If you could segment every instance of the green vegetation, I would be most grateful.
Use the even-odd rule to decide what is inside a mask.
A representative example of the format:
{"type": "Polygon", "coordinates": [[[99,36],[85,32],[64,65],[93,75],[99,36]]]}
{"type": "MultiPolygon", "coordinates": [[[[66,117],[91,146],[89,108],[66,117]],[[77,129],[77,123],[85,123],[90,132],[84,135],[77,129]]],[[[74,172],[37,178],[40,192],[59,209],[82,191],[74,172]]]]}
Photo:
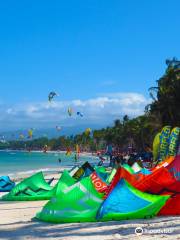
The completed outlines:
{"type": "Polygon", "coordinates": [[[174,126],[180,126],[180,72],[180,61],[178,61],[174,58],[173,60],[166,60],[167,68],[164,75],[157,81],[157,87],[153,87],[149,89],[151,95],[153,99],[153,103],[149,105],[149,109],[148,110],[151,116],[156,116],[156,120],[162,125],[164,125],[168,124],[174,126]]]}
{"type": "Polygon", "coordinates": [[[118,148],[122,149],[130,145],[135,147],[138,149],[143,149],[147,145],[151,146],[155,134],[165,125],[180,126],[180,62],[174,58],[166,61],[167,67],[164,74],[157,82],[157,86],[149,88],[149,92],[153,102],[146,107],[144,115],[131,119],[126,114],[122,120],[118,119],[114,121],[114,125],[100,130],[94,130],[92,134],[87,135],[85,132],[77,135],[68,137],[62,136],[57,139],[40,138],[29,141],[12,141],[7,144],[1,142],[0,148],[23,149],[42,149],[46,144],[50,150],[64,150],[68,147],[75,149],[76,144],[80,145],[81,149],[89,151],[95,151],[104,148],[107,143],[112,143],[118,148]]]}

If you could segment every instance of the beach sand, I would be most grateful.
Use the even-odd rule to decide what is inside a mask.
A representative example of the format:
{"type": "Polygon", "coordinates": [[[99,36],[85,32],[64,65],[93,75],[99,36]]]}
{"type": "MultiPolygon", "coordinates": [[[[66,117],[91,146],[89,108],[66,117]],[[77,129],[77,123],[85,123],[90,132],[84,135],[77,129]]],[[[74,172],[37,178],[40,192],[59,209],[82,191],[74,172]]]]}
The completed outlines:
{"type": "MultiPolygon", "coordinates": [[[[54,224],[41,222],[35,219],[33,219],[37,212],[39,212],[47,201],[19,202],[2,202],[1,200],[0,205],[0,239],[18,240],[31,239],[45,239],[52,240],[56,239],[71,240],[99,240],[138,239],[146,239],[144,240],[153,239],[180,239],[180,217],[157,217],[152,219],[130,220],[116,222],[94,223],[87,223],[65,224],[54,224]],[[137,236],[135,233],[135,227],[142,227],[145,233],[141,236],[137,236]],[[158,231],[161,233],[154,233],[158,231]]],[[[59,177],[58,175],[54,175],[55,178],[59,177]]],[[[52,174],[48,177],[51,178],[52,174]]]]}
{"type": "Polygon", "coordinates": [[[54,224],[41,222],[33,219],[36,213],[41,210],[42,206],[47,202],[45,201],[37,201],[35,202],[1,202],[0,205],[1,218],[0,223],[0,239],[10,239],[14,240],[33,239],[58,239],[71,240],[69,239],[78,240],[80,239],[85,240],[101,240],[108,239],[106,240],[121,239],[173,239],[180,239],[180,217],[158,217],[148,220],[130,220],[117,222],[95,223],[88,223],[66,224],[54,224]],[[148,230],[152,231],[153,230],[169,230],[171,233],[165,234],[146,233],[141,236],[137,236],[134,232],[136,227],[142,227],[144,231],[148,230]]]}

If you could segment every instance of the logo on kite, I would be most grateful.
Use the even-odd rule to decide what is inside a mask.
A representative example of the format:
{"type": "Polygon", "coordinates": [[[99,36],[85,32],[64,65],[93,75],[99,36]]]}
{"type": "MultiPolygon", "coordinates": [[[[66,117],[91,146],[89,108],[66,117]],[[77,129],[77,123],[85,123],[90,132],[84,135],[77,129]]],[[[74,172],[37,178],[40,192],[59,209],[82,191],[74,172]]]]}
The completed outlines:
{"type": "Polygon", "coordinates": [[[49,93],[48,97],[48,101],[51,102],[54,98],[55,97],[60,96],[55,92],[53,91],[49,93]]]}
{"type": "Polygon", "coordinates": [[[100,178],[97,174],[96,172],[93,172],[91,175],[92,182],[94,186],[98,192],[103,192],[107,187],[107,186],[100,178]]]}
{"type": "Polygon", "coordinates": [[[83,117],[83,113],[79,112],[77,112],[77,114],[78,116],[83,117]]]}

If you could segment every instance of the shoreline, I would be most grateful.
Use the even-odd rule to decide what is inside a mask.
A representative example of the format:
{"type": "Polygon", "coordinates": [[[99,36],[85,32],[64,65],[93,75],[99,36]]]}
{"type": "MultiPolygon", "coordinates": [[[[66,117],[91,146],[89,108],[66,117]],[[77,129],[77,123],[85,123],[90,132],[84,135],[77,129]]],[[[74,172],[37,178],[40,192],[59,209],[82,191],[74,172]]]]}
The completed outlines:
{"type": "MultiPolygon", "coordinates": [[[[33,153],[46,153],[44,154],[49,153],[55,154],[58,153],[66,154],[67,151],[59,150],[49,150],[45,152],[42,150],[30,150],[32,151],[24,150],[20,150],[14,149],[16,150],[12,149],[0,149],[0,152],[21,152],[30,153],[28,152],[33,153]]],[[[84,151],[79,154],[82,156],[94,156],[95,153],[89,152],[84,152],[84,151]]],[[[72,151],[72,153],[76,153],[76,151],[72,151]]]]}
{"type": "MultiPolygon", "coordinates": [[[[68,159],[67,163],[64,162],[60,163],[57,162],[57,166],[51,166],[51,163],[48,164],[48,166],[42,165],[42,167],[33,165],[28,169],[25,167],[26,168],[21,170],[9,171],[2,172],[1,171],[0,176],[7,175],[14,181],[28,177],[38,172],[42,171],[44,175],[58,173],[60,173],[65,169],[69,170],[76,165],[80,165],[86,161],[86,158],[91,158],[90,161],[94,161],[95,164],[98,160],[98,157],[95,156],[90,153],[86,152],[82,152],[80,155],[80,159],[76,162],[72,159],[68,159]]],[[[43,151],[32,151],[29,153],[38,153],[43,155],[44,156],[50,154],[49,157],[52,153],[55,157],[59,158],[61,154],[63,155],[67,152],[63,151],[48,151],[47,153],[43,153],[43,151]]],[[[0,152],[6,152],[12,155],[12,157],[18,153],[28,153],[30,152],[19,150],[7,150],[9,151],[0,150],[0,152]]],[[[22,164],[26,166],[26,162],[24,161],[22,164]]],[[[88,161],[90,160],[88,159],[87,159],[88,161]]],[[[14,163],[16,161],[15,159],[14,163]]],[[[73,158],[73,153],[72,156],[73,158]]]]}
{"type": "Polygon", "coordinates": [[[14,181],[14,182],[18,182],[24,180],[24,179],[29,177],[39,172],[42,172],[45,177],[49,175],[56,175],[60,174],[65,170],[69,170],[72,168],[70,167],[62,167],[57,170],[56,168],[50,168],[42,169],[32,170],[21,172],[11,173],[7,175],[11,178],[10,179],[14,181]]]}

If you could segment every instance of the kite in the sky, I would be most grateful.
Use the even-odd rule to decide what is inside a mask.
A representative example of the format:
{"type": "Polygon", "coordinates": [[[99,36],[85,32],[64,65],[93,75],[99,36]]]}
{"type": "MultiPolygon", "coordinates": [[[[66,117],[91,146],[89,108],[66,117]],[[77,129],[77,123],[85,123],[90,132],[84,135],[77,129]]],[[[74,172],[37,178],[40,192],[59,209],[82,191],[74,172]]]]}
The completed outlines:
{"type": "Polygon", "coordinates": [[[68,115],[71,116],[72,116],[73,112],[72,108],[70,106],[68,109],[68,115]]]}
{"type": "Polygon", "coordinates": [[[28,130],[28,138],[32,139],[33,135],[33,129],[32,128],[28,130]]]}
{"type": "Polygon", "coordinates": [[[62,129],[60,126],[56,126],[56,130],[59,131],[62,129]]]}
{"type": "Polygon", "coordinates": [[[54,97],[58,96],[59,95],[55,92],[53,91],[49,93],[48,97],[48,101],[51,102],[52,101],[54,97]]]}
{"type": "Polygon", "coordinates": [[[24,135],[22,134],[20,134],[19,137],[20,139],[24,139],[24,135]]]}
{"type": "Polygon", "coordinates": [[[83,113],[82,113],[78,111],[77,114],[78,116],[83,117],[83,113]]]}
{"type": "Polygon", "coordinates": [[[92,128],[87,128],[85,131],[85,135],[88,136],[90,135],[92,130],[90,129],[92,128]]]}

